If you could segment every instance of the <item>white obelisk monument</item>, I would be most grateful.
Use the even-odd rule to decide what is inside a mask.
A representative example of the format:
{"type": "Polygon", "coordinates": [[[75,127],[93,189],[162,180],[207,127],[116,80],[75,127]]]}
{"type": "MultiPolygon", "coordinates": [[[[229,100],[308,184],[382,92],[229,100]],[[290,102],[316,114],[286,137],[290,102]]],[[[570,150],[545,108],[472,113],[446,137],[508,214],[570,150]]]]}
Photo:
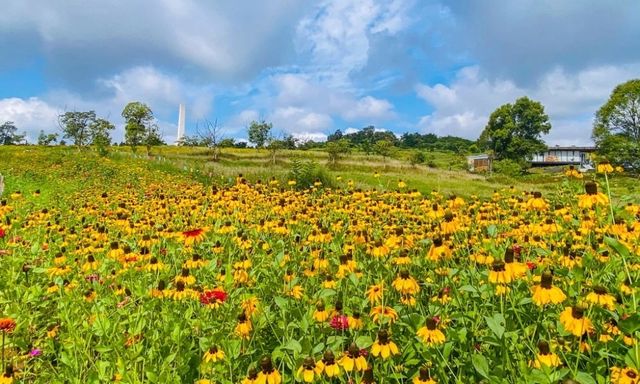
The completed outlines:
{"type": "Polygon", "coordinates": [[[184,137],[185,133],[185,117],[186,111],[184,103],[179,105],[178,127],[176,141],[179,144],[184,137]]]}

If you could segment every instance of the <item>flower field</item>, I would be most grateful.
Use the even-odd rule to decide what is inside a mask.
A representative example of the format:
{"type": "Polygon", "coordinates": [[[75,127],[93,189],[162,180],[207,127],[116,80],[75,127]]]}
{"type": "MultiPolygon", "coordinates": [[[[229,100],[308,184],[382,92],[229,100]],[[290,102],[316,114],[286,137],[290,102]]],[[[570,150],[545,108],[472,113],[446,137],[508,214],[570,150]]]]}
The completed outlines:
{"type": "Polygon", "coordinates": [[[24,158],[11,170],[25,182],[12,186],[10,177],[0,204],[0,328],[3,338],[1,383],[123,382],[272,384],[302,382],[325,383],[640,383],[640,323],[638,287],[640,272],[640,204],[611,204],[607,191],[610,172],[576,178],[569,174],[561,191],[549,196],[514,188],[497,190],[490,199],[465,198],[418,192],[401,182],[394,191],[359,190],[344,181],[339,189],[326,189],[319,183],[305,190],[285,181],[246,182],[240,175],[232,186],[205,186],[178,175],[163,174],[99,159],[91,166],[69,169],[67,162],[46,172],[24,158]],[[80,180],[60,194],[36,190],[50,173],[80,180]]]}

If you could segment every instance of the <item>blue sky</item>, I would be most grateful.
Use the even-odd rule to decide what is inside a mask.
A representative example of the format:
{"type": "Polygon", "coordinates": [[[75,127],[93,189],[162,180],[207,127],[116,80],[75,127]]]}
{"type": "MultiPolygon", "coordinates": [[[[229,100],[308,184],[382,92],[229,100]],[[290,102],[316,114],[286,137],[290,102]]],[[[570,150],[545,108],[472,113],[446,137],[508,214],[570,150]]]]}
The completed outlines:
{"type": "Polygon", "coordinates": [[[178,103],[187,104],[187,134],[194,134],[197,123],[217,120],[226,137],[245,138],[247,125],[258,118],[273,122],[275,134],[290,134],[303,139],[322,140],[337,129],[349,131],[371,125],[397,133],[416,132],[477,138],[494,108],[525,95],[542,102],[551,118],[552,131],[545,139],[550,144],[589,144],[593,114],[605,101],[615,85],[640,76],[640,2],[633,0],[503,0],[481,1],[384,0],[274,0],[270,1],[118,0],[106,1],[58,0],[2,0],[0,22],[0,121],[12,121],[33,140],[40,131],[57,132],[57,115],[69,110],[93,110],[116,124],[115,140],[122,140],[122,108],[130,101],[143,101],[151,107],[168,142],[175,138],[178,103]]]}

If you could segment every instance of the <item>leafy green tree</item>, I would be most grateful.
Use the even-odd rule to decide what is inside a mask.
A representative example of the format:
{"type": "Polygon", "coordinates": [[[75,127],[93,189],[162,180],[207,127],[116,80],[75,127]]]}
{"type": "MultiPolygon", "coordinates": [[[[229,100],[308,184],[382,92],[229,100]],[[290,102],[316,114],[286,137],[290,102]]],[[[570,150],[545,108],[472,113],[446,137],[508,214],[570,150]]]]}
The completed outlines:
{"type": "Polygon", "coordinates": [[[122,111],[122,116],[125,120],[125,143],[131,146],[133,152],[136,151],[137,146],[144,145],[146,148],[147,155],[150,155],[152,146],[164,144],[152,111],[146,104],[138,102],[129,102],[122,111]]]}
{"type": "Polygon", "coordinates": [[[47,134],[42,130],[41,130],[38,137],[38,145],[45,146],[46,146],[50,145],[56,142],[58,137],[58,134],[53,133],[47,134]]]}
{"type": "Polygon", "coordinates": [[[340,159],[351,151],[351,146],[349,140],[343,138],[339,140],[332,141],[326,142],[325,150],[327,151],[329,158],[329,164],[336,165],[340,159]]]}
{"type": "Polygon", "coordinates": [[[230,148],[234,147],[236,143],[234,138],[225,138],[221,140],[219,145],[221,149],[222,148],[230,148]]]}
{"type": "Polygon", "coordinates": [[[634,172],[640,172],[640,79],[633,79],[615,87],[608,100],[596,113],[592,135],[597,147],[597,153],[616,165],[621,165],[634,172]]]}
{"type": "Polygon", "coordinates": [[[90,128],[92,140],[92,143],[96,148],[98,152],[101,156],[105,156],[108,152],[108,148],[111,144],[111,138],[109,132],[115,129],[115,127],[112,123],[105,119],[101,118],[97,118],[91,125],[90,128]]]}
{"type": "Polygon", "coordinates": [[[526,162],[533,154],[544,151],[547,147],[541,138],[541,134],[546,134],[550,131],[551,127],[548,117],[545,113],[543,105],[526,97],[521,97],[512,104],[505,104],[501,106],[492,113],[487,124],[478,141],[479,146],[484,150],[492,150],[497,159],[510,159],[522,163],[526,162]]]}
{"type": "Polygon", "coordinates": [[[17,135],[17,128],[12,121],[7,121],[0,126],[0,145],[14,145],[20,143],[25,137],[25,135],[17,135]]]}
{"type": "Polygon", "coordinates": [[[268,123],[263,120],[259,122],[253,120],[248,129],[248,138],[250,142],[255,144],[257,148],[262,148],[269,139],[271,128],[272,130],[272,123],[268,123]]]}
{"type": "Polygon", "coordinates": [[[92,135],[91,126],[96,120],[96,114],[94,110],[82,112],[80,111],[69,111],[59,116],[59,123],[62,129],[63,137],[73,140],[74,145],[78,147],[84,147],[92,142],[92,135]]]}
{"type": "Polygon", "coordinates": [[[409,160],[410,164],[415,167],[417,164],[421,164],[425,162],[426,160],[426,156],[423,151],[416,150],[411,153],[409,160]]]}
{"type": "Polygon", "coordinates": [[[392,156],[396,148],[392,142],[388,140],[377,140],[373,147],[373,152],[383,157],[383,162],[385,162],[388,157],[392,156]]]}

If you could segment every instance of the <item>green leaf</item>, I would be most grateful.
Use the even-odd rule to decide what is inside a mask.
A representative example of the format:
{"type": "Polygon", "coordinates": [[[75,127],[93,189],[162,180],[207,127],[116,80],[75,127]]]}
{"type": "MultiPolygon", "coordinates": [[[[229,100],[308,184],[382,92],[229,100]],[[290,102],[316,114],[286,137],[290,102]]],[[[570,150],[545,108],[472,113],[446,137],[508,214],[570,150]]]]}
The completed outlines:
{"type": "Polygon", "coordinates": [[[635,313],[627,318],[618,322],[619,327],[624,333],[628,334],[632,334],[639,330],[640,330],[640,313],[635,313]]]}
{"type": "Polygon", "coordinates": [[[274,299],[274,300],[276,304],[281,310],[285,310],[287,305],[287,301],[284,297],[278,296],[277,295],[274,299]]]}
{"type": "Polygon", "coordinates": [[[590,374],[583,372],[578,372],[575,377],[574,379],[580,383],[583,384],[597,384],[597,382],[590,374]]]}
{"type": "Polygon", "coordinates": [[[295,355],[299,355],[302,351],[302,345],[297,340],[293,339],[292,339],[288,341],[288,342],[284,347],[283,345],[283,349],[285,349],[293,351],[295,355]]]}
{"type": "Polygon", "coordinates": [[[370,347],[373,343],[372,337],[368,336],[359,336],[355,341],[356,345],[361,349],[366,349],[370,347]]]}
{"type": "Polygon", "coordinates": [[[479,354],[474,354],[472,357],[472,363],[477,372],[483,377],[487,379],[489,379],[489,373],[488,375],[489,370],[488,363],[486,359],[483,355],[479,354]]]}
{"type": "Polygon", "coordinates": [[[505,329],[505,324],[506,324],[504,316],[500,313],[496,313],[491,317],[485,317],[486,322],[489,327],[497,337],[498,339],[502,339],[505,329]]]}
{"type": "Polygon", "coordinates": [[[621,242],[614,238],[608,237],[605,236],[604,240],[606,244],[612,248],[620,255],[624,257],[629,257],[629,250],[621,242]]]}

